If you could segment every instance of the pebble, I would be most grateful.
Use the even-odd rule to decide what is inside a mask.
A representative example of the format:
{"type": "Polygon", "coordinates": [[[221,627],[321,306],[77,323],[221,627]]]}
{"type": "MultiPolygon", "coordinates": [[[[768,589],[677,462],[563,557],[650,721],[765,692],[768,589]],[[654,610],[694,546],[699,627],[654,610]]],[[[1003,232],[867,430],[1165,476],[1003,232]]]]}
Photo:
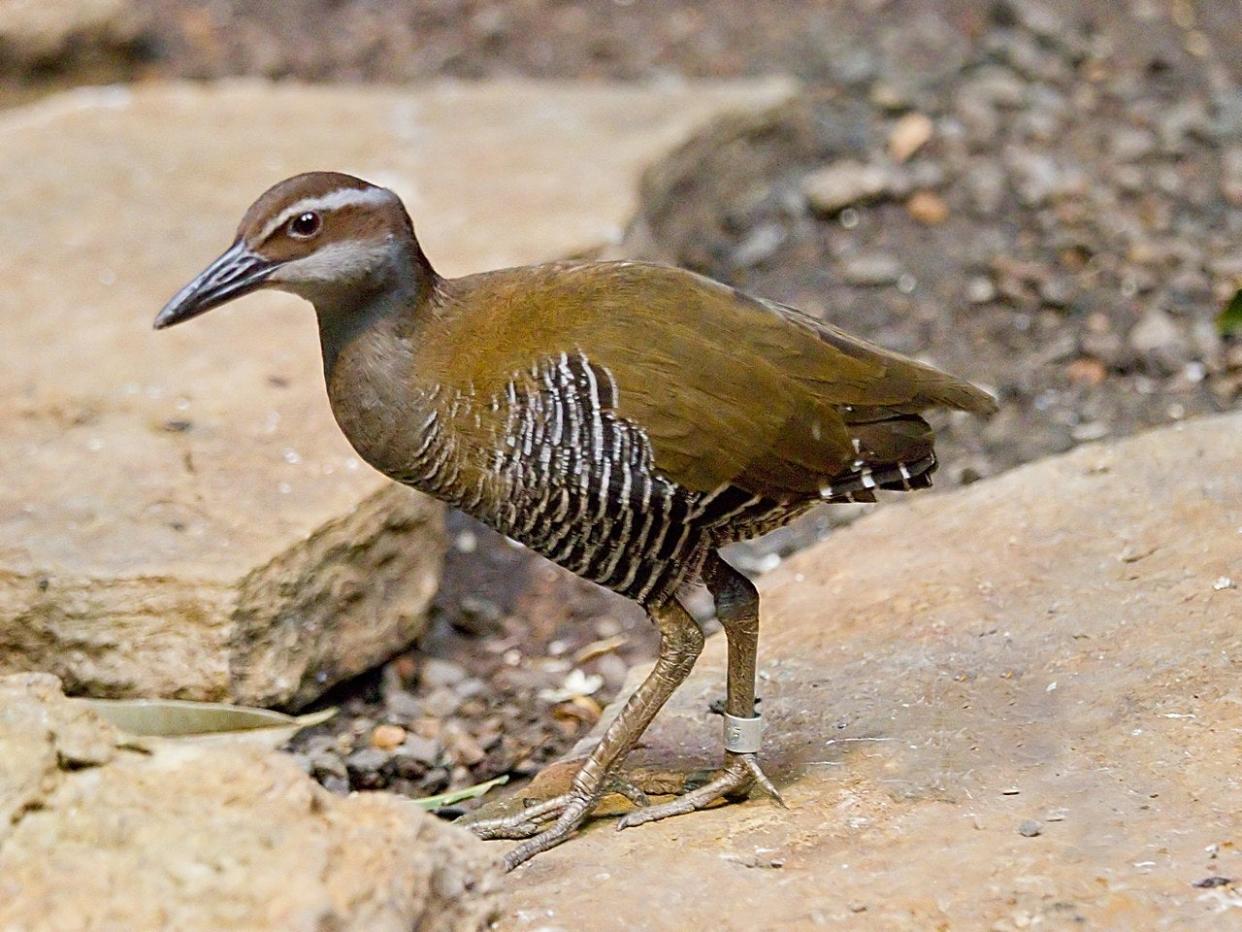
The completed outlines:
{"type": "Polygon", "coordinates": [[[411,721],[423,715],[423,706],[415,695],[405,690],[395,689],[384,692],[384,703],[386,711],[395,718],[406,721],[411,721]]]}
{"type": "Polygon", "coordinates": [[[1155,151],[1157,144],[1156,136],[1148,130],[1134,127],[1122,127],[1113,131],[1109,140],[1109,148],[1113,159],[1120,163],[1135,162],[1147,157],[1155,151]]]}
{"type": "Polygon", "coordinates": [[[974,276],[967,282],[965,293],[967,301],[972,304],[986,304],[996,299],[997,291],[991,279],[986,276],[974,276]]]}
{"type": "Polygon", "coordinates": [[[388,762],[390,754],[375,748],[368,747],[354,751],[345,760],[345,765],[348,771],[351,784],[356,788],[373,788],[381,785],[380,771],[388,762]]]}
{"type": "Polygon", "coordinates": [[[970,199],[976,211],[985,218],[996,215],[1002,207],[1007,189],[1007,176],[998,166],[990,162],[982,162],[971,166],[965,180],[970,199]]]}
{"type": "Polygon", "coordinates": [[[438,740],[414,734],[408,734],[401,746],[397,748],[393,756],[394,765],[402,776],[410,777],[419,775],[438,763],[442,748],[438,740]]]}
{"type": "Polygon", "coordinates": [[[905,162],[930,141],[934,132],[934,122],[926,115],[918,112],[912,112],[906,114],[895,123],[888,138],[888,153],[894,161],[900,163],[905,162]]]}
{"type": "Polygon", "coordinates": [[[461,665],[454,662],[435,657],[425,657],[422,662],[419,676],[419,680],[422,685],[433,689],[437,687],[452,686],[462,681],[468,675],[461,665]]]}
{"type": "Polygon", "coordinates": [[[1024,821],[1018,826],[1018,833],[1025,837],[1036,837],[1042,834],[1042,823],[1037,820],[1029,819],[1024,821]]]}
{"type": "Polygon", "coordinates": [[[746,237],[732,251],[731,260],[736,267],[746,269],[757,265],[772,257],[789,236],[785,227],[777,223],[766,223],[754,227],[746,237]]]}
{"type": "Polygon", "coordinates": [[[1189,353],[1188,343],[1182,331],[1168,313],[1158,307],[1153,307],[1145,313],[1139,322],[1131,330],[1128,339],[1131,349],[1141,356],[1150,358],[1171,370],[1180,369],[1187,360],[1189,353]]]}
{"type": "Polygon", "coordinates": [[[376,727],[371,735],[371,745],[375,748],[385,751],[392,751],[403,743],[406,738],[406,730],[399,725],[383,724],[376,727]]]}
{"type": "Polygon", "coordinates": [[[475,637],[483,637],[499,633],[502,629],[503,612],[497,604],[490,600],[473,596],[464,596],[460,602],[460,611],[453,614],[453,624],[455,628],[475,637]]]}
{"type": "Polygon", "coordinates": [[[860,286],[882,286],[896,283],[901,276],[903,271],[901,264],[895,257],[880,253],[871,253],[852,257],[845,262],[842,270],[843,278],[848,284],[860,286]]]}
{"type": "Polygon", "coordinates": [[[915,220],[926,225],[938,225],[944,222],[949,216],[949,207],[946,201],[936,193],[928,191],[919,191],[911,196],[906,206],[909,213],[915,220]]]}
{"type": "Polygon", "coordinates": [[[861,163],[854,161],[841,161],[826,166],[810,173],[803,178],[801,190],[810,207],[819,214],[831,216],[852,205],[869,202],[891,194],[894,184],[894,174],[887,166],[861,163]]]}

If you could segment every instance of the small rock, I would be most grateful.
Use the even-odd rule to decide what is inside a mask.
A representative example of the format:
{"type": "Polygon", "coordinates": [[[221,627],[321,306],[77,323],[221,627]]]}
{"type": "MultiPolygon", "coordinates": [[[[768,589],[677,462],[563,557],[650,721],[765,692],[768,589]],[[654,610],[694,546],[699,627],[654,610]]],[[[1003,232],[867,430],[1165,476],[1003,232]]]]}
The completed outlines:
{"type": "Polygon", "coordinates": [[[898,163],[905,162],[927,143],[932,137],[934,130],[933,121],[923,113],[912,112],[903,116],[894,124],[888,139],[888,154],[898,163]]]}
{"type": "Polygon", "coordinates": [[[455,691],[447,687],[439,687],[424,697],[421,704],[422,710],[426,715],[438,718],[444,718],[453,714],[458,708],[460,704],[460,698],[455,691]]]}
{"type": "Polygon", "coordinates": [[[399,725],[384,724],[375,728],[371,736],[371,743],[374,748],[385,751],[392,751],[403,743],[406,738],[406,730],[399,725]]]}
{"type": "Polygon", "coordinates": [[[364,775],[376,773],[387,763],[390,755],[376,748],[362,748],[350,754],[346,760],[345,765],[351,775],[364,775]]]}
{"type": "Polygon", "coordinates": [[[1224,876],[1214,875],[1193,882],[1192,886],[1201,889],[1210,889],[1223,886],[1227,886],[1233,883],[1233,879],[1224,876]]]}
{"type": "Polygon", "coordinates": [[[408,722],[419,718],[423,713],[423,706],[414,694],[404,690],[392,690],[385,693],[384,699],[385,709],[389,715],[397,719],[408,722]]]}
{"type": "Polygon", "coordinates": [[[1066,375],[1070,383],[1087,386],[1093,386],[1101,384],[1107,376],[1107,369],[1104,364],[1097,359],[1089,357],[1082,357],[1070,363],[1066,368],[1066,375]]]}
{"type": "Polygon", "coordinates": [[[1029,819],[1024,821],[1018,826],[1018,833],[1025,837],[1036,837],[1042,834],[1042,823],[1037,820],[1029,819]]]}
{"type": "Polygon", "coordinates": [[[909,213],[916,221],[928,225],[939,225],[947,219],[949,214],[949,208],[945,200],[935,193],[930,191],[920,191],[912,195],[906,206],[909,213]]]}
{"type": "Polygon", "coordinates": [[[1155,135],[1146,129],[1131,127],[1122,127],[1113,131],[1109,139],[1109,149],[1114,160],[1123,163],[1139,161],[1155,151],[1157,143],[1155,135]]]}
{"type": "Polygon", "coordinates": [[[1083,443],[1099,440],[1109,435],[1110,429],[1106,423],[1099,421],[1093,421],[1075,425],[1071,430],[1071,437],[1077,442],[1083,443]]]}
{"type": "Polygon", "coordinates": [[[903,271],[901,264],[894,256],[878,253],[871,253],[852,257],[845,262],[843,268],[843,278],[848,284],[862,286],[882,286],[896,283],[901,276],[903,271]]]}
{"type": "Polygon", "coordinates": [[[1235,207],[1242,207],[1242,146],[1236,146],[1228,149],[1221,155],[1221,191],[1226,200],[1235,207]]]}
{"type": "Polygon", "coordinates": [[[1000,168],[990,162],[982,162],[971,166],[965,181],[970,198],[976,211],[983,216],[988,217],[996,215],[1003,204],[1007,188],[1006,176],[1000,168]]]}
{"type": "Polygon", "coordinates": [[[753,228],[750,232],[732,252],[731,259],[734,266],[744,269],[757,265],[770,258],[787,239],[788,233],[785,227],[776,223],[764,223],[753,228]]]}
{"type": "Polygon", "coordinates": [[[435,657],[426,657],[422,663],[419,678],[419,683],[430,689],[446,686],[451,686],[463,680],[467,675],[465,669],[460,665],[454,662],[435,657]]]}
{"type": "Polygon", "coordinates": [[[441,745],[437,740],[409,733],[394,759],[407,758],[429,767],[434,766],[438,761],[441,751],[441,745]]]}
{"type": "Polygon", "coordinates": [[[972,304],[985,304],[994,300],[997,295],[997,290],[991,279],[986,276],[974,276],[967,283],[965,293],[967,301],[972,304]]]}
{"type": "Polygon", "coordinates": [[[339,779],[347,779],[348,774],[345,764],[339,755],[330,751],[324,750],[310,753],[309,758],[310,768],[312,773],[321,780],[326,777],[335,777],[339,779]]]}
{"type": "Polygon", "coordinates": [[[811,208],[820,214],[830,216],[851,205],[873,201],[891,193],[894,181],[892,172],[886,166],[865,164],[854,161],[840,161],[816,170],[804,177],[802,184],[802,192],[811,208]]]}
{"type": "Polygon", "coordinates": [[[1152,307],[1131,330],[1128,339],[1131,349],[1137,354],[1172,370],[1179,369],[1188,358],[1189,346],[1185,336],[1169,314],[1158,307],[1152,307]]]}
{"type": "Polygon", "coordinates": [[[473,596],[466,596],[461,599],[458,613],[454,613],[451,622],[454,627],[471,636],[482,637],[498,633],[502,628],[503,613],[499,606],[490,600],[473,596]]]}
{"type": "Polygon", "coordinates": [[[1069,279],[1063,276],[1052,275],[1042,280],[1039,285],[1038,290],[1041,298],[1046,305],[1059,308],[1069,305],[1073,292],[1073,284],[1069,279]]]}
{"type": "Polygon", "coordinates": [[[1045,153],[1018,147],[1008,147],[1005,152],[1005,161],[1015,181],[1015,188],[1022,203],[1030,208],[1043,206],[1059,195],[1070,193],[1078,188],[1080,180],[1075,173],[1063,167],[1054,156],[1045,153]]]}

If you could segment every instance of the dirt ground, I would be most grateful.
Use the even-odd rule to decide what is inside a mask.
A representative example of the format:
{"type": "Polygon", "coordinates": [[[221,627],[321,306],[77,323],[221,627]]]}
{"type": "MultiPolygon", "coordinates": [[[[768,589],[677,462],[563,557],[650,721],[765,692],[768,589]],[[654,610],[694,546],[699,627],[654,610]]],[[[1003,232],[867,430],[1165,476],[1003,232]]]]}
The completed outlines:
{"type": "MultiPolygon", "coordinates": [[[[1067,448],[1238,405],[1242,389],[1242,343],[1220,336],[1213,318],[1242,280],[1242,6],[1219,0],[1092,0],[1085,2],[854,0],[837,3],[748,0],[482,3],[313,0],[257,5],[233,0],[148,0],[143,39],[107,58],[74,54],[5,81],[11,96],[80,80],[209,79],[241,74],[305,80],[402,82],[435,78],[528,77],[645,80],[793,73],[807,92],[778,115],[728,128],[708,146],[692,146],[648,178],[644,215],[627,244],[630,252],[684,264],[765,296],[800,306],[889,347],[930,360],[997,391],[1003,412],[989,422],[945,420],[939,485],[952,488],[1067,448]]],[[[302,737],[296,747],[308,769],[335,790],[389,786],[417,797],[508,773],[522,777],[558,755],[594,723],[631,663],[652,655],[654,635],[635,607],[571,578],[458,515],[451,521],[454,540],[430,635],[421,647],[328,697],[345,711],[334,723],[302,737]]],[[[840,520],[822,513],[737,555],[743,568],[760,573],[840,520]]]]}

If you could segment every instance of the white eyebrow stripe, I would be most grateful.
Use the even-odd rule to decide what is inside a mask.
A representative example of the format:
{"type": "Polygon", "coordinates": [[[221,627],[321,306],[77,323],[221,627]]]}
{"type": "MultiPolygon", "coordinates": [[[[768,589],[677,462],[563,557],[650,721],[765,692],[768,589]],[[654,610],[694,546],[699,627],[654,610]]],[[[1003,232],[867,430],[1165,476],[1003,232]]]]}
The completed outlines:
{"type": "Polygon", "coordinates": [[[344,187],[317,196],[304,198],[287,207],[264,227],[257,241],[262,243],[278,229],[303,212],[314,211],[324,211],[348,206],[365,205],[376,205],[387,202],[394,196],[386,188],[374,187],[363,189],[344,187]]]}

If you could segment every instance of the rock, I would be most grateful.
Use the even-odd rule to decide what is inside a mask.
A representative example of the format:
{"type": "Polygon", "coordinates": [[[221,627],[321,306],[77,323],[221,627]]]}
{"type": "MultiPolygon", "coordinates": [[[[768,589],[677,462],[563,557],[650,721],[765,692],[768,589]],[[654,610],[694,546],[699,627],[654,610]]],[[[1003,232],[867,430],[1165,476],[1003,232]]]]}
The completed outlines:
{"type": "Polygon", "coordinates": [[[164,745],[143,750],[62,694],[55,677],[23,674],[0,679],[0,929],[121,929],[375,930],[483,928],[495,910],[498,885],[491,852],[469,834],[435,819],[395,796],[376,793],[337,799],[313,783],[289,756],[238,744],[164,745]]]}
{"type": "Polygon", "coordinates": [[[456,662],[433,656],[424,657],[420,666],[419,679],[422,684],[430,688],[456,685],[466,678],[467,670],[456,662]]]}
{"type": "Polygon", "coordinates": [[[748,235],[733,250],[730,258],[734,266],[741,269],[749,268],[758,265],[771,257],[788,238],[788,231],[783,225],[776,223],[763,223],[754,227],[748,235]]]}
{"type": "Polygon", "coordinates": [[[1151,131],[1138,127],[1122,126],[1112,132],[1109,141],[1110,150],[1114,160],[1121,163],[1139,161],[1155,151],[1158,140],[1151,131]]]}
{"type": "Polygon", "coordinates": [[[902,116],[893,126],[888,137],[888,149],[890,157],[897,163],[905,162],[925,145],[932,137],[934,130],[933,120],[920,112],[912,112],[902,116]]]}
{"type": "Polygon", "coordinates": [[[0,0],[0,65],[23,70],[51,63],[71,52],[79,54],[84,50],[118,51],[135,42],[141,33],[144,18],[133,0],[0,0]]]}
{"type": "Polygon", "coordinates": [[[968,281],[966,287],[966,300],[972,304],[986,304],[996,299],[997,291],[991,279],[986,276],[975,276],[968,281]]]}
{"type": "Polygon", "coordinates": [[[1234,146],[1225,150],[1221,156],[1221,191],[1226,200],[1233,206],[1242,208],[1242,146],[1234,146]]]}
{"type": "Polygon", "coordinates": [[[903,269],[899,260],[893,256],[881,253],[867,253],[849,258],[843,264],[842,277],[848,284],[862,286],[878,286],[896,283],[902,275],[903,269]]]}
{"type": "Polygon", "coordinates": [[[1188,359],[1190,349],[1186,336],[1169,314],[1158,307],[1152,307],[1130,331],[1128,341],[1132,350],[1139,356],[1171,370],[1178,368],[1188,359]]]}
{"type": "Polygon", "coordinates": [[[907,202],[906,207],[912,218],[926,225],[938,225],[944,222],[949,217],[949,207],[945,200],[936,193],[928,191],[917,191],[907,202]]]}
{"type": "Polygon", "coordinates": [[[1007,188],[1007,177],[1000,168],[989,161],[980,161],[972,164],[965,181],[971,200],[976,211],[984,217],[991,217],[998,213],[1003,204],[1007,188]]]}
{"type": "Polygon", "coordinates": [[[1053,155],[1017,146],[1007,146],[1004,153],[1004,160],[1014,180],[1014,187],[1022,203],[1029,207],[1040,207],[1057,198],[1082,192],[1085,186],[1085,180],[1080,170],[1075,167],[1064,165],[1053,155]]]}
{"type": "MultiPolygon", "coordinates": [[[[766,731],[761,760],[791,806],[785,811],[763,797],[617,833],[600,823],[517,872],[500,928],[638,928],[735,927],[739,916],[761,917],[765,929],[845,925],[851,905],[866,904],[866,929],[1010,929],[1015,910],[1029,915],[1023,927],[1141,928],[1201,926],[1211,910],[1188,886],[1206,873],[1242,877],[1242,855],[1235,851],[1242,786],[1236,778],[1237,736],[1242,726],[1235,659],[1242,650],[1242,589],[1215,588],[1221,576],[1237,579],[1242,555],[1238,502],[1242,501],[1242,418],[1239,412],[1082,448],[943,495],[910,497],[863,518],[765,576],[759,671],[766,731]],[[1015,831],[1028,818],[1044,822],[1038,840],[1015,831]],[[745,867],[783,860],[779,873],[745,867]]],[[[629,761],[628,772],[714,767],[720,759],[720,723],[705,710],[724,690],[724,640],[717,635],[629,761]]],[[[562,786],[572,766],[547,770],[523,795],[541,796],[562,786]]]]}
{"type": "Polygon", "coordinates": [[[389,724],[382,724],[374,729],[371,736],[371,744],[378,750],[392,752],[406,741],[406,730],[400,726],[389,724]]]}
{"type": "Polygon", "coordinates": [[[238,81],[214,88],[186,85],[77,90],[0,114],[0,163],[16,167],[0,178],[6,221],[0,228],[0,314],[9,351],[0,382],[0,672],[43,668],[61,675],[71,691],[298,705],[399,650],[421,632],[443,550],[439,506],[361,465],[335,426],[325,396],[311,309],[286,295],[265,291],[214,313],[209,322],[154,335],[149,322],[165,299],[227,244],[247,203],[273,181],[305,168],[341,168],[396,187],[413,210],[427,252],[449,274],[584,253],[617,238],[637,208],[639,179],[646,168],[720,113],[775,104],[791,92],[785,82],[689,84],[657,89],[505,83],[430,86],[415,90],[311,87],[238,81]],[[255,157],[255,126],[263,126],[263,157],[255,157]]]}
{"type": "Polygon", "coordinates": [[[831,216],[850,206],[867,203],[892,194],[894,189],[894,173],[887,165],[867,164],[851,160],[842,160],[828,165],[809,173],[802,181],[802,191],[812,209],[823,215],[831,216]]]}

